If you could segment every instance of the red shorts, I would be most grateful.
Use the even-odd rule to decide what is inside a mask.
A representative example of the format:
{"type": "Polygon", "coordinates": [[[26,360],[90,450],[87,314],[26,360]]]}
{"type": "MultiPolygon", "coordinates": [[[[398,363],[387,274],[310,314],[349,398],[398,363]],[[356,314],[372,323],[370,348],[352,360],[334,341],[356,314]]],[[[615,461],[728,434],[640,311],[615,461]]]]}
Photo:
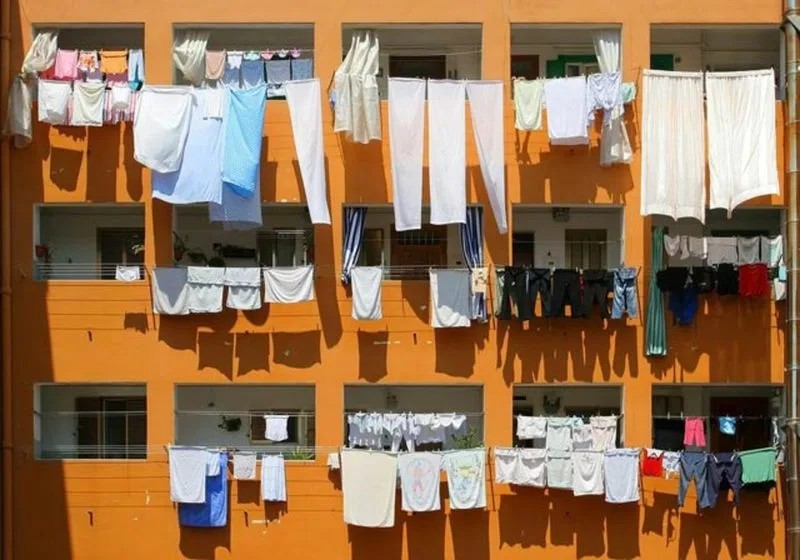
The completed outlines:
{"type": "Polygon", "coordinates": [[[657,456],[652,456],[646,452],[642,463],[642,474],[646,476],[652,476],[659,477],[663,476],[663,453],[658,453],[657,456]]]}
{"type": "Polygon", "coordinates": [[[738,269],[739,277],[739,295],[749,297],[766,297],[770,292],[767,264],[762,263],[752,264],[739,265],[738,269]]]}

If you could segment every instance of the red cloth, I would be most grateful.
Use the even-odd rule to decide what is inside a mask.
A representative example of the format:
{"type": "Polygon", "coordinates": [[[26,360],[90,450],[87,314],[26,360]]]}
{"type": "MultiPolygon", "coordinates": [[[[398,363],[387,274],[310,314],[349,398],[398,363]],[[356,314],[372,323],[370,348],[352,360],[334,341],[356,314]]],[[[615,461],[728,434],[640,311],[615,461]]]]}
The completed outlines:
{"type": "Polygon", "coordinates": [[[651,455],[646,452],[642,462],[642,474],[646,476],[663,477],[663,453],[659,453],[656,455],[651,455]]]}
{"type": "Polygon", "coordinates": [[[747,297],[765,297],[770,293],[770,289],[767,264],[762,263],[739,265],[738,269],[739,277],[739,295],[747,297]]]}

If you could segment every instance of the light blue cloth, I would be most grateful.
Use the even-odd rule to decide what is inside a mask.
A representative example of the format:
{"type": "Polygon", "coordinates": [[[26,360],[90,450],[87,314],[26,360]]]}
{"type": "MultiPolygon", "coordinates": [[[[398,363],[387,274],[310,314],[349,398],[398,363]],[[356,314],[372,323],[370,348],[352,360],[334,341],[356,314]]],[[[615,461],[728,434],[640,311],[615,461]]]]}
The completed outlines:
{"type": "Polygon", "coordinates": [[[223,186],[222,193],[222,204],[209,203],[209,222],[222,222],[224,230],[250,230],[262,227],[262,213],[260,187],[260,181],[256,188],[254,195],[248,198],[240,196],[227,186],[223,186]]]}
{"type": "Polygon", "coordinates": [[[289,60],[270,60],[265,63],[266,69],[268,87],[267,92],[267,97],[278,97],[285,96],[285,91],[283,87],[283,83],[291,80],[291,66],[289,60]]]}
{"type": "Polygon", "coordinates": [[[263,125],[266,101],[266,85],[261,85],[253,88],[229,91],[223,120],[225,124],[224,145],[222,165],[222,178],[226,186],[242,197],[252,197],[256,189],[260,167],[263,125]]]}
{"type": "Polygon", "coordinates": [[[206,488],[205,503],[199,504],[193,504],[179,503],[178,508],[179,524],[183,526],[196,527],[223,527],[227,525],[228,500],[227,464],[228,460],[226,453],[219,453],[220,468],[218,475],[206,477],[206,488]]]}
{"type": "Polygon", "coordinates": [[[721,433],[727,435],[735,435],[736,431],[736,418],[729,416],[720,416],[719,419],[719,428],[721,433]]]}
{"type": "Polygon", "coordinates": [[[304,59],[291,59],[291,80],[298,80],[311,79],[313,76],[313,59],[308,58],[304,59]]]}
{"type": "Polygon", "coordinates": [[[778,267],[778,279],[782,282],[786,282],[787,280],[787,267],[783,265],[778,267]]]}
{"type": "Polygon", "coordinates": [[[264,62],[260,58],[257,60],[244,60],[242,64],[241,78],[242,88],[248,88],[256,87],[265,83],[264,62]]]}
{"type": "Polygon", "coordinates": [[[222,203],[222,186],[221,169],[223,138],[223,120],[213,118],[203,119],[203,113],[209,90],[196,89],[192,93],[191,118],[188,135],[184,150],[181,166],[177,171],[168,173],[152,172],[152,196],[173,204],[187,204],[203,202],[222,203]]]}
{"type": "Polygon", "coordinates": [[[230,63],[226,61],[222,78],[221,76],[220,82],[224,85],[233,88],[240,88],[240,81],[241,65],[234,68],[230,66],[230,63]]]}

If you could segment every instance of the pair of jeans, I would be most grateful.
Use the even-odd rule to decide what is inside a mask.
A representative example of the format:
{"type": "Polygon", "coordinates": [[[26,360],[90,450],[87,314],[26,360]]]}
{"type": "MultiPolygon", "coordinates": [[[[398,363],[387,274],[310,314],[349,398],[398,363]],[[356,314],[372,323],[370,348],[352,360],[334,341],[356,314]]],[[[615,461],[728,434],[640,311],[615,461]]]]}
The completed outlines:
{"type": "Polygon", "coordinates": [[[522,267],[509,266],[504,269],[502,273],[502,288],[500,291],[500,310],[498,314],[498,319],[505,320],[510,320],[514,314],[520,320],[525,320],[530,319],[533,315],[528,283],[528,275],[526,270],[522,267]]]}
{"type": "Polygon", "coordinates": [[[587,316],[591,315],[594,304],[600,305],[600,316],[605,319],[609,317],[609,312],[608,297],[611,290],[607,271],[603,270],[586,270],[584,273],[584,311],[587,316]]]}
{"type": "Polygon", "coordinates": [[[716,453],[708,456],[707,467],[706,493],[708,501],[708,507],[715,507],[720,493],[729,489],[733,490],[734,502],[738,506],[739,500],[739,494],[742,484],[742,465],[741,460],[736,453],[716,453]]]}
{"type": "Polygon", "coordinates": [[[543,269],[535,268],[528,271],[528,289],[530,296],[531,316],[535,316],[535,308],[537,295],[541,302],[541,309],[542,317],[548,317],[551,313],[551,277],[549,269],[543,269]]]}
{"type": "Polygon", "coordinates": [[[638,311],[636,281],[637,272],[635,268],[618,268],[613,271],[613,301],[611,319],[622,319],[623,312],[627,312],[629,317],[634,318],[638,316],[638,311]]]}
{"type": "Polygon", "coordinates": [[[554,271],[553,276],[553,287],[551,307],[551,317],[564,317],[565,306],[568,302],[571,310],[571,317],[581,317],[585,316],[584,310],[580,298],[580,276],[576,270],[559,269],[554,271]]]}
{"type": "Polygon", "coordinates": [[[681,455],[680,462],[680,477],[678,499],[678,506],[683,507],[686,495],[689,486],[694,480],[697,496],[698,504],[700,508],[706,508],[711,506],[707,490],[708,462],[706,452],[701,452],[686,451],[681,455]]]}
{"type": "Polygon", "coordinates": [[[682,290],[670,292],[669,305],[669,309],[674,313],[674,323],[680,326],[691,326],[698,309],[698,294],[697,289],[693,284],[689,284],[682,290]]]}

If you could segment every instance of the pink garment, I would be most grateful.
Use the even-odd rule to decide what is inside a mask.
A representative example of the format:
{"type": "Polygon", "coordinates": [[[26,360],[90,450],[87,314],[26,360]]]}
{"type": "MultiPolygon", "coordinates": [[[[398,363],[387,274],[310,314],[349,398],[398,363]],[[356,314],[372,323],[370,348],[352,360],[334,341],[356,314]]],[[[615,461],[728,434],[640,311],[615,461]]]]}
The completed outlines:
{"type": "Polygon", "coordinates": [[[704,427],[704,419],[697,417],[687,417],[685,420],[685,428],[684,445],[687,446],[706,447],[706,441],[704,427]]]}
{"type": "Polygon", "coordinates": [[[78,70],[77,66],[78,60],[78,50],[72,50],[58,49],[56,55],[53,71],[53,77],[62,80],[73,80],[78,78],[78,70]]]}

